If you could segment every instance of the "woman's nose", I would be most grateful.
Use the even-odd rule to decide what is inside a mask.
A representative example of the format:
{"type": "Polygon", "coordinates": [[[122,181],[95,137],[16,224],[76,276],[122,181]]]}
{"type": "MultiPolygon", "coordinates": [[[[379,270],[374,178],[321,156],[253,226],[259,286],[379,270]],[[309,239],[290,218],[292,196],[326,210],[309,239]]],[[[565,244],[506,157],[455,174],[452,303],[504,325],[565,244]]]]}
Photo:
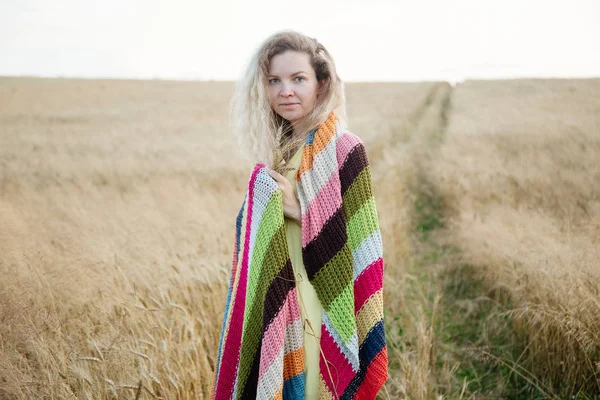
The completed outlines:
{"type": "Polygon", "coordinates": [[[288,97],[292,95],[293,95],[293,91],[290,85],[284,83],[281,88],[280,95],[283,97],[288,97]]]}

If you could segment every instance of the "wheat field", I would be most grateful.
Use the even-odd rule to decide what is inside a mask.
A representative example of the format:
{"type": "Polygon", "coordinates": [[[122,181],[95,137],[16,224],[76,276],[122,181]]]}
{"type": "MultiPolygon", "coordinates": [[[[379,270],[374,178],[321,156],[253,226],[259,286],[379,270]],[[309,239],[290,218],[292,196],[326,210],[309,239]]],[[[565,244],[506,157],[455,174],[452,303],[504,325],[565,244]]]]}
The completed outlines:
{"type": "Polygon", "coordinates": [[[444,145],[440,148],[432,173],[446,204],[450,231],[449,240],[463,249],[466,260],[473,265],[491,289],[509,296],[513,307],[505,314],[514,320],[516,331],[527,345],[520,362],[532,376],[540,377],[547,386],[558,392],[600,394],[600,79],[574,80],[541,80],[499,82],[468,82],[458,88],[453,95],[444,145]]]}
{"type": "MultiPolygon", "coordinates": [[[[208,398],[221,325],[233,245],[234,225],[253,163],[243,157],[227,127],[227,105],[233,90],[232,82],[193,82],[14,78],[0,78],[0,399],[155,399],[208,398]]],[[[573,395],[592,398],[600,392],[600,80],[565,80],[468,81],[455,87],[443,82],[347,84],[349,128],[366,142],[384,245],[385,270],[384,294],[390,377],[379,398],[475,398],[533,396],[543,398],[573,395]]]]}

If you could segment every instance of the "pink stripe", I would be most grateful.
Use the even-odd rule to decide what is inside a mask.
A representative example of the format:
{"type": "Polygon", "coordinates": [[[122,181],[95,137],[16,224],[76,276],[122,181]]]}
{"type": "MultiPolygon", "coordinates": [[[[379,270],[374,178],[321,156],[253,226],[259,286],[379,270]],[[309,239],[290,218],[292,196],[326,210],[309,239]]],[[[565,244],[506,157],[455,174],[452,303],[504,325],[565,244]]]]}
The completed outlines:
{"type": "Polygon", "coordinates": [[[354,292],[355,316],[364,304],[372,295],[383,287],[383,260],[381,257],[366,267],[364,271],[359,275],[354,283],[354,292]]]}
{"type": "Polygon", "coordinates": [[[323,352],[320,357],[320,372],[325,383],[330,393],[335,394],[334,388],[334,384],[337,383],[337,395],[333,398],[338,398],[344,391],[355,375],[351,365],[346,358],[325,326],[325,324],[322,324],[320,344],[323,352]],[[324,361],[323,354],[328,362],[324,361]],[[332,381],[329,376],[329,372],[331,373],[332,381]]]}
{"type": "Polygon", "coordinates": [[[299,308],[292,305],[298,304],[297,295],[297,288],[292,288],[289,293],[282,307],[267,329],[263,337],[262,341],[259,372],[259,382],[275,359],[280,353],[284,345],[285,333],[288,325],[293,323],[301,318],[299,308]]]}
{"type": "Polygon", "coordinates": [[[347,156],[350,152],[357,144],[362,143],[362,140],[357,136],[346,131],[337,141],[337,159],[340,170],[341,169],[345,160],[347,156]]]}
{"type": "Polygon", "coordinates": [[[339,171],[334,171],[329,179],[324,185],[309,205],[308,209],[302,216],[302,246],[304,247],[319,234],[327,221],[340,207],[342,203],[341,189],[341,185],[339,177],[339,171]]]}
{"type": "Polygon", "coordinates": [[[240,280],[234,300],[233,310],[228,335],[226,340],[220,367],[218,381],[216,384],[215,399],[227,399],[231,398],[237,374],[238,360],[241,347],[241,341],[244,313],[248,268],[248,260],[249,244],[251,233],[254,187],[256,177],[263,164],[257,164],[254,169],[249,184],[248,206],[243,256],[240,274],[240,280]]]}

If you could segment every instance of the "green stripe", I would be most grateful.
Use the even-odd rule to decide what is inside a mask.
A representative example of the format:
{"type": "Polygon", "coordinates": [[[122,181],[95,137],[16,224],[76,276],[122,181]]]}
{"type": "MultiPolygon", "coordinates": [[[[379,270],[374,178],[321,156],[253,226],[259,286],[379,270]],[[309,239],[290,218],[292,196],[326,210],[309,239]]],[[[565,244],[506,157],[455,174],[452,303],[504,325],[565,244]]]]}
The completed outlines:
{"type": "Polygon", "coordinates": [[[331,303],[328,310],[326,310],[332,324],[344,342],[347,344],[357,328],[354,312],[354,285],[353,282],[347,285],[337,298],[331,303]]]}
{"type": "MultiPolygon", "coordinates": [[[[259,274],[263,268],[259,268],[264,264],[265,253],[266,255],[268,248],[272,243],[272,239],[276,232],[283,229],[284,225],[284,221],[282,211],[282,195],[281,191],[277,191],[271,197],[262,216],[258,229],[257,235],[255,237],[256,242],[248,244],[253,247],[252,257],[250,261],[249,270],[247,297],[246,304],[251,304],[254,300],[256,289],[260,281],[259,274]]],[[[246,313],[245,321],[249,318],[246,313]]]]}
{"type": "Polygon", "coordinates": [[[319,295],[319,299],[323,308],[328,309],[330,304],[345,288],[349,283],[353,281],[353,261],[352,254],[346,242],[341,250],[325,264],[313,278],[311,284],[316,288],[319,295]],[[325,287],[327,290],[320,289],[325,287]]]}
{"type": "Polygon", "coordinates": [[[348,241],[352,251],[356,250],[362,241],[372,233],[379,229],[374,197],[370,197],[363,205],[351,218],[347,225],[348,235],[348,241]]]}
{"type": "Polygon", "coordinates": [[[348,222],[352,217],[362,206],[369,198],[373,197],[373,192],[371,186],[371,179],[369,166],[366,166],[356,177],[343,196],[344,211],[346,219],[348,222]]]}

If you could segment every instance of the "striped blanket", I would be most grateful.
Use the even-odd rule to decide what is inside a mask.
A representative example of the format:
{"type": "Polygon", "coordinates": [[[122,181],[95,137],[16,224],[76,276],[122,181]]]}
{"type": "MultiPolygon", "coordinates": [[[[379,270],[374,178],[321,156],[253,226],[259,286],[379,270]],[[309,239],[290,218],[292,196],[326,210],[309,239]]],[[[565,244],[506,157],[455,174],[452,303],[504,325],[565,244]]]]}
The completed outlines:
{"type": "MultiPolygon", "coordinates": [[[[301,207],[302,257],[310,282],[314,287],[324,310],[322,314],[319,399],[374,399],[387,379],[387,349],[385,339],[383,315],[383,249],[369,166],[364,145],[359,137],[341,128],[333,111],[324,123],[307,136],[296,177],[297,189],[301,207]]],[[[294,276],[286,241],[281,190],[262,164],[256,164],[251,175],[247,192],[237,218],[232,265],[212,391],[213,399],[304,399],[304,368],[303,329],[294,276]]]]}

